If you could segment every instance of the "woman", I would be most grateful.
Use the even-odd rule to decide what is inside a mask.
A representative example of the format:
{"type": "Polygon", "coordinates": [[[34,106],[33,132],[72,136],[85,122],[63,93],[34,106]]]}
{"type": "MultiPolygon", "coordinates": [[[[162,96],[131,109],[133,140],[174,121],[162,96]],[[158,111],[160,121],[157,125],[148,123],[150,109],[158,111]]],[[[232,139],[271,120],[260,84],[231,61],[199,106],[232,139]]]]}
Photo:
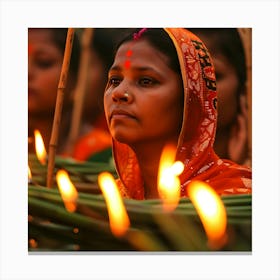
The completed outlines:
{"type": "Polygon", "coordinates": [[[119,177],[118,183],[123,196],[135,199],[143,199],[158,198],[157,179],[159,162],[162,151],[166,144],[174,144],[177,148],[176,159],[184,162],[184,170],[180,177],[181,185],[181,196],[187,196],[187,186],[190,181],[196,179],[208,182],[219,194],[234,193],[251,193],[251,171],[232,162],[221,160],[214,152],[212,147],[215,138],[216,122],[216,84],[213,65],[209,54],[203,43],[194,35],[186,29],[172,28],[166,29],[144,29],[138,30],[124,39],[117,50],[114,62],[109,72],[108,84],[105,91],[104,100],[105,112],[109,129],[113,139],[113,153],[119,177]]]}
{"type": "MultiPolygon", "coordinates": [[[[38,129],[42,135],[45,145],[48,146],[51,135],[58,86],[63,60],[65,45],[67,34],[67,28],[29,28],[28,31],[28,141],[28,149],[30,153],[34,151],[34,130],[38,129]]],[[[79,65],[79,55],[80,49],[78,39],[75,35],[73,45],[68,80],[65,92],[63,111],[60,128],[59,142],[57,148],[57,154],[63,154],[70,123],[71,111],[71,92],[74,88],[76,83],[76,77],[79,65]]]]}
{"type": "Polygon", "coordinates": [[[220,157],[229,159],[239,164],[245,164],[250,165],[251,160],[248,149],[247,106],[246,82],[247,78],[245,53],[241,38],[236,28],[193,28],[189,30],[202,39],[212,56],[214,65],[217,82],[218,100],[218,115],[217,130],[214,145],[214,150],[220,157]]]}

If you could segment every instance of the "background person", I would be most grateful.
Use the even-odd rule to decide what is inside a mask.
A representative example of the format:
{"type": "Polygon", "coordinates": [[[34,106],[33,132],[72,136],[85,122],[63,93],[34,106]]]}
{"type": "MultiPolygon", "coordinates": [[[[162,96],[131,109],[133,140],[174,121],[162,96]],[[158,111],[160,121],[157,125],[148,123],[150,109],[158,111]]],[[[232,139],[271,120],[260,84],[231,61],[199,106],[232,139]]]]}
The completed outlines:
{"type": "Polygon", "coordinates": [[[248,112],[247,95],[252,93],[247,93],[246,82],[247,78],[245,53],[242,41],[237,28],[190,28],[189,30],[198,36],[205,44],[210,52],[213,59],[217,82],[218,104],[218,119],[216,137],[214,144],[214,148],[217,154],[222,158],[226,158],[240,164],[251,165],[251,160],[248,149],[248,112]]]}
{"type": "MultiPolygon", "coordinates": [[[[34,136],[34,130],[38,129],[42,135],[47,150],[50,141],[58,86],[62,65],[68,28],[29,28],[28,31],[28,151],[31,153],[35,151],[34,136]]],[[[79,62],[80,48],[77,36],[74,39],[68,79],[65,91],[65,95],[62,114],[57,152],[59,154],[63,154],[70,124],[71,110],[72,112],[71,92],[75,87],[79,62]]]]}

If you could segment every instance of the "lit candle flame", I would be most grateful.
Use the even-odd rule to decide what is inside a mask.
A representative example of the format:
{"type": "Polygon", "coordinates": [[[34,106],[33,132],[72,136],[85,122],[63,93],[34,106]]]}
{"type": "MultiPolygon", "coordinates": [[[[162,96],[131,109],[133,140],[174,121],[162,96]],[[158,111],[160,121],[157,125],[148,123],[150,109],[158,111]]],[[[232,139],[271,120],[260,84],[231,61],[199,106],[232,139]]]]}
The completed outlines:
{"type": "Polygon", "coordinates": [[[180,181],[178,177],[184,170],[184,166],[182,162],[178,161],[174,162],[176,153],[176,146],[167,145],[163,150],[160,161],[158,179],[158,190],[160,198],[163,200],[163,206],[165,210],[170,211],[174,210],[177,206],[180,199],[180,181]]]}
{"type": "Polygon", "coordinates": [[[31,183],[32,181],[32,175],[30,167],[28,165],[28,183],[31,183]]]}
{"type": "Polygon", "coordinates": [[[34,132],[35,138],[35,144],[36,154],[38,159],[41,163],[41,164],[45,165],[46,163],[47,154],[46,151],[42,136],[41,137],[41,132],[40,134],[39,130],[35,130],[34,132]]]}
{"type": "Polygon", "coordinates": [[[57,184],[66,209],[70,212],[74,212],[76,210],[77,206],[78,193],[75,187],[71,181],[68,174],[65,170],[58,170],[57,174],[56,175],[57,184]]]}
{"type": "Polygon", "coordinates": [[[122,200],[121,195],[116,185],[114,178],[110,173],[106,172],[101,172],[98,177],[98,182],[105,199],[108,211],[110,226],[112,233],[116,236],[121,236],[125,234],[130,225],[130,223],[128,215],[122,200]]]}
{"type": "Polygon", "coordinates": [[[214,189],[204,182],[200,181],[194,181],[189,184],[188,189],[188,193],[191,200],[199,216],[204,227],[206,233],[208,237],[209,246],[214,249],[218,249],[223,246],[226,242],[227,237],[226,236],[227,216],[225,207],[221,199],[214,189]]]}

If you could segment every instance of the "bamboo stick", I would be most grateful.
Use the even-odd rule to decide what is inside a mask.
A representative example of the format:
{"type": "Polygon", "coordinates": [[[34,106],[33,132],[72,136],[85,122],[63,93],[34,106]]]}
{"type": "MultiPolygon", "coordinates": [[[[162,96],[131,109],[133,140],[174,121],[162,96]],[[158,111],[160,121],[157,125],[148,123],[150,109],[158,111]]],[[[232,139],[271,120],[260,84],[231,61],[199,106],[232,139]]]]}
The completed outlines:
{"type": "Polygon", "coordinates": [[[94,28],[85,28],[82,35],[81,47],[82,45],[81,61],[78,76],[78,80],[74,95],[74,104],[72,117],[71,126],[66,149],[66,153],[70,155],[73,153],[75,143],[78,137],[82,115],[84,101],[88,76],[88,72],[90,57],[90,46],[91,42],[94,32],[94,28]]]}
{"type": "Polygon", "coordinates": [[[64,95],[67,81],[70,62],[72,50],[74,35],[74,28],[68,28],[65,48],[63,61],[57,93],[56,104],[53,124],[52,129],[51,137],[49,145],[48,161],[47,182],[47,187],[51,189],[53,182],[53,177],[55,161],[55,157],[58,139],[60,124],[63,105],[64,95]]]}

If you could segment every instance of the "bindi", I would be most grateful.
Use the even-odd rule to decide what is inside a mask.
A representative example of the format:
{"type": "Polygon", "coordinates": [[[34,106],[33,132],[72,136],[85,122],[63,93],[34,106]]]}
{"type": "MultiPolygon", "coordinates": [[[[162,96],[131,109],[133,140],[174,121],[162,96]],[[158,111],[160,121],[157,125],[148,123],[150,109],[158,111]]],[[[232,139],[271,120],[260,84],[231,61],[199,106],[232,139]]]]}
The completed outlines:
{"type": "Polygon", "coordinates": [[[125,68],[128,68],[126,69],[130,68],[131,63],[130,59],[132,55],[132,53],[133,53],[131,49],[130,49],[126,52],[126,56],[127,58],[124,64],[125,68]]]}
{"type": "MultiPolygon", "coordinates": [[[[127,69],[129,69],[131,65],[131,63],[130,59],[133,53],[134,52],[130,49],[128,49],[128,52],[127,50],[126,55],[127,59],[125,60],[124,67],[127,69]]],[[[147,29],[148,28],[142,28],[141,30],[133,34],[133,41],[136,41],[140,39],[142,35],[147,29]]]]}

